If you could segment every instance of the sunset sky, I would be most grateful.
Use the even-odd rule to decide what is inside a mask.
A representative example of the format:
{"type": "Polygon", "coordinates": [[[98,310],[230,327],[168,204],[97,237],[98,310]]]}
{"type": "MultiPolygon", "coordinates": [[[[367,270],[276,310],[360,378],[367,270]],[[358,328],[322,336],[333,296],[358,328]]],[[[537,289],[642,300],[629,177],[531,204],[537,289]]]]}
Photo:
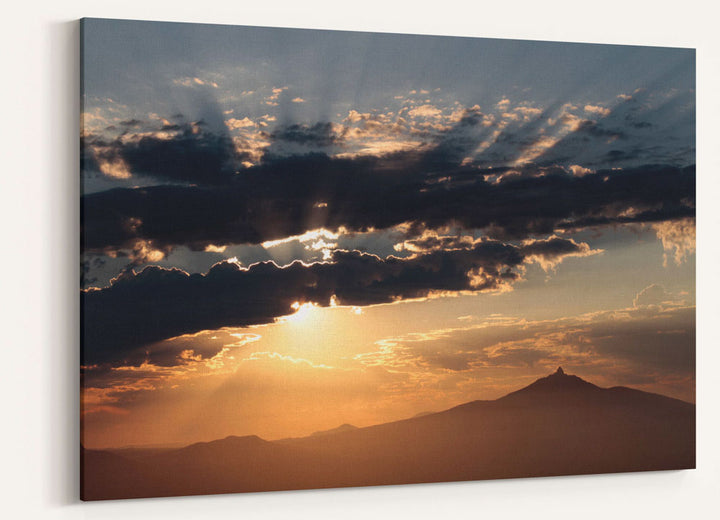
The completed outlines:
{"type": "Polygon", "coordinates": [[[100,20],[90,20],[83,25],[82,199],[83,445],[94,448],[134,445],[176,445],[252,433],[268,439],[305,435],[345,423],[364,426],[440,410],[475,399],[495,399],[558,368],[602,386],[624,385],[695,402],[695,51],[659,48],[100,20]]]}

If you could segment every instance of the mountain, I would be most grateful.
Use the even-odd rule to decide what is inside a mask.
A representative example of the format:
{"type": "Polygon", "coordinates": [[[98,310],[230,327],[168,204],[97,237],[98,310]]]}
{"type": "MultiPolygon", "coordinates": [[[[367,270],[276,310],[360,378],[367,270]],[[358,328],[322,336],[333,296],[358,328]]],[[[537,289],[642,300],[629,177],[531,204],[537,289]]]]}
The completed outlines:
{"type": "Polygon", "coordinates": [[[358,428],[353,425],[345,423],[335,428],[327,430],[317,431],[311,434],[311,437],[316,437],[335,434],[354,430],[358,428]]]}
{"type": "Polygon", "coordinates": [[[555,373],[494,401],[473,401],[445,411],[364,428],[347,425],[291,441],[266,441],[255,436],[231,437],[207,443],[198,443],[180,449],[144,450],[130,457],[118,452],[83,450],[83,500],[358,486],[654,470],[695,468],[695,405],[679,400],[624,387],[602,388],[558,369],[555,373]]]}
{"type": "Polygon", "coordinates": [[[425,412],[420,412],[412,416],[414,418],[421,417],[427,415],[429,415],[436,412],[423,411],[425,412]]]}
{"type": "MultiPolygon", "coordinates": [[[[335,428],[313,432],[309,437],[319,437],[327,435],[332,435],[337,433],[341,433],[347,431],[351,431],[359,428],[355,426],[350,424],[345,423],[335,428]]],[[[289,437],[275,440],[273,442],[280,444],[293,443],[305,438],[303,437],[289,437]]]]}

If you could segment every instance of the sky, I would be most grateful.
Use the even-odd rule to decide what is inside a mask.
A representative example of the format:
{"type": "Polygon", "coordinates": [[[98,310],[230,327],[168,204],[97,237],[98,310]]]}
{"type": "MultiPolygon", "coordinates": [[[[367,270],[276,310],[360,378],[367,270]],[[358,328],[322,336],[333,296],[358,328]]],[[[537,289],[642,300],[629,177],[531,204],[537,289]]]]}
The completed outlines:
{"type": "Polygon", "coordinates": [[[560,367],[602,386],[624,385],[695,402],[695,52],[683,49],[85,19],[82,30],[81,198],[82,432],[84,446],[179,445],[250,433],[269,439],[306,435],[346,423],[365,427],[478,399],[496,399],[560,367]]]}

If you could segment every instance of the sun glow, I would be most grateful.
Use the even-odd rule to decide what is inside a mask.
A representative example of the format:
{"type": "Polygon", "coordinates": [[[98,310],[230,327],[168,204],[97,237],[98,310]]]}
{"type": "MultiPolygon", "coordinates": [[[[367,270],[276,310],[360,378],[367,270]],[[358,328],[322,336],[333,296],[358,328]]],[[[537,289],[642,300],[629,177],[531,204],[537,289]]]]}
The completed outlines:
{"type": "Polygon", "coordinates": [[[331,241],[337,240],[339,236],[345,232],[345,228],[340,228],[336,234],[331,231],[320,227],[319,229],[311,230],[303,234],[275,240],[266,241],[261,244],[265,249],[274,247],[294,241],[298,241],[303,243],[308,242],[312,242],[324,239],[331,241]]]}
{"type": "Polygon", "coordinates": [[[296,312],[290,315],[281,318],[281,322],[298,323],[307,323],[311,321],[314,314],[315,314],[314,309],[319,307],[316,303],[308,302],[304,303],[294,302],[291,306],[296,312]]]}

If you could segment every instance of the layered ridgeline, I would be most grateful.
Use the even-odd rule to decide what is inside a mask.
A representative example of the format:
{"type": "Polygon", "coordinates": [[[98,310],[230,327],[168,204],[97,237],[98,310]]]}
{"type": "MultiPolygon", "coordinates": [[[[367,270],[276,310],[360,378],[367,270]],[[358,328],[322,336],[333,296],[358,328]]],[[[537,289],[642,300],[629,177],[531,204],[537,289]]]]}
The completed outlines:
{"type": "Polygon", "coordinates": [[[173,449],[111,450],[101,451],[82,449],[82,499],[90,500],[397,484],[690,468],[695,468],[695,404],[624,387],[602,388],[559,370],[524,388],[493,401],[473,401],[445,411],[365,428],[347,425],[304,438],[266,441],[256,436],[235,437],[173,449]]]}

